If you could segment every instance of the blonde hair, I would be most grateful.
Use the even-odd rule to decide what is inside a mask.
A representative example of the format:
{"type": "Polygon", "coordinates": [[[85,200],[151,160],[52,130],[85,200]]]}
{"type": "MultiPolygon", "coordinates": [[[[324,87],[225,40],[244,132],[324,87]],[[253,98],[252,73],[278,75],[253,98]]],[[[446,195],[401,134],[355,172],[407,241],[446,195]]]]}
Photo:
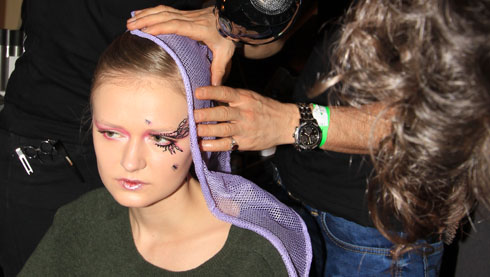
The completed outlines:
{"type": "Polygon", "coordinates": [[[114,78],[131,76],[146,75],[151,75],[164,78],[169,81],[178,88],[185,94],[185,90],[183,84],[177,65],[173,59],[164,49],[148,39],[133,35],[128,31],[115,39],[102,54],[99,60],[95,70],[92,82],[92,93],[99,84],[105,80],[114,78]]]}

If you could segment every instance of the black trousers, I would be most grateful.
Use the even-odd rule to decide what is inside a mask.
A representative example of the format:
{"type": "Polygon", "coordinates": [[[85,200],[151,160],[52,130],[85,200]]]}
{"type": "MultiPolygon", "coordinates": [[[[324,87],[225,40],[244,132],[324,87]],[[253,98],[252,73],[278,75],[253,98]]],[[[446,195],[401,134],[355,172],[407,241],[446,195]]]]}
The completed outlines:
{"type": "Polygon", "coordinates": [[[51,224],[57,209],[61,206],[77,198],[86,192],[102,185],[97,170],[95,155],[92,146],[84,146],[59,142],[55,144],[56,150],[49,154],[40,154],[35,158],[26,158],[33,171],[29,176],[15,151],[16,148],[30,146],[38,149],[43,140],[55,138],[36,139],[19,136],[0,129],[0,266],[3,270],[4,276],[16,276],[39,242],[51,224]],[[66,157],[70,158],[71,164],[66,157]]]}

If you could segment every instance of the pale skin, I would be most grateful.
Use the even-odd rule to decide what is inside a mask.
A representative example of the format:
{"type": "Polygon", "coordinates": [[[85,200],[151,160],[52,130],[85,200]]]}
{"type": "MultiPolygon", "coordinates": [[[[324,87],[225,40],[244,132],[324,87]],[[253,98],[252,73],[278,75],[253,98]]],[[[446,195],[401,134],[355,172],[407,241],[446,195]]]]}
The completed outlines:
{"type": "MultiPolygon", "coordinates": [[[[282,103],[249,90],[218,86],[221,82],[235,49],[233,42],[222,37],[217,31],[216,22],[211,8],[194,11],[180,11],[164,6],[159,6],[136,12],[135,17],[128,20],[127,28],[131,30],[141,28],[146,32],[154,35],[166,33],[175,33],[193,38],[202,41],[209,46],[213,53],[214,58],[211,69],[213,86],[198,88],[195,93],[198,99],[219,101],[227,105],[195,111],[195,118],[197,123],[217,120],[218,124],[206,125],[198,125],[198,135],[202,137],[208,136],[217,137],[217,140],[202,140],[201,145],[202,151],[225,151],[230,150],[232,136],[239,145],[239,150],[263,150],[277,145],[294,143],[293,134],[295,129],[299,124],[300,115],[296,104],[282,103]]],[[[331,115],[327,139],[321,149],[339,152],[358,154],[367,154],[376,149],[380,140],[391,132],[391,118],[393,111],[387,112],[386,106],[382,103],[357,107],[330,107],[331,115]]],[[[267,45],[253,49],[249,52],[249,56],[256,58],[265,57],[280,50],[284,41],[277,41],[278,45],[267,45]]]]}
{"type": "Polygon", "coordinates": [[[185,271],[198,267],[219,252],[224,245],[231,225],[215,218],[208,209],[200,188],[199,182],[188,174],[192,162],[189,136],[181,137],[177,139],[165,138],[160,134],[174,134],[180,124],[187,116],[187,105],[183,93],[164,79],[160,77],[133,74],[129,76],[123,75],[119,78],[106,79],[93,90],[93,136],[100,176],[105,186],[118,203],[129,208],[129,215],[134,242],[137,249],[143,258],[153,265],[172,271],[185,271]],[[167,148],[160,147],[172,143],[178,144],[181,151],[170,152],[167,148]]]}

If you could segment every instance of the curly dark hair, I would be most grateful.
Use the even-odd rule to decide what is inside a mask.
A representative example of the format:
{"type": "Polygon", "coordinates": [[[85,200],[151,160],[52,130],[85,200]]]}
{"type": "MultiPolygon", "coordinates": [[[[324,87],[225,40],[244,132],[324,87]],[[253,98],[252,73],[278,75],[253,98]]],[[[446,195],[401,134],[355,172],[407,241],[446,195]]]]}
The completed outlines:
{"type": "Polygon", "coordinates": [[[490,0],[378,0],[374,1],[360,1],[347,12],[339,39],[335,45],[331,59],[332,71],[323,81],[323,88],[331,86],[335,79],[342,80],[335,87],[339,96],[354,107],[377,102],[386,103],[386,109],[395,110],[392,120],[392,132],[382,140],[379,146],[371,151],[377,175],[368,183],[368,202],[372,220],[380,232],[395,244],[392,254],[396,257],[417,247],[417,240],[433,236],[442,236],[447,242],[452,239],[461,219],[471,211],[477,199],[490,207],[490,0]],[[397,223],[401,223],[406,234],[402,236],[392,231],[397,223]]]}

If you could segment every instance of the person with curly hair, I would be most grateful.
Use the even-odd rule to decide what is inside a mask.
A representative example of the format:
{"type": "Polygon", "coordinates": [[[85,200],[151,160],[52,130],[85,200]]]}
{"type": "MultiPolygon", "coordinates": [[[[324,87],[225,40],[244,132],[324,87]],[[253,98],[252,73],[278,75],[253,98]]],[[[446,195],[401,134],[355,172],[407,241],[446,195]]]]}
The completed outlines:
{"type": "MultiPolygon", "coordinates": [[[[357,1],[347,12],[340,31],[323,48],[325,70],[308,73],[318,81],[303,90],[311,99],[326,91],[328,96],[328,107],[322,107],[323,114],[314,113],[319,105],[300,105],[281,103],[248,90],[220,86],[199,88],[196,92],[197,98],[221,101],[229,105],[194,111],[197,122],[218,121],[215,125],[210,124],[198,126],[199,135],[220,137],[202,142],[202,148],[207,151],[221,151],[239,144],[239,150],[261,150],[277,145],[290,144],[316,149],[287,156],[290,163],[289,167],[278,169],[287,190],[317,214],[317,219],[322,228],[327,250],[325,275],[427,274],[433,276],[438,274],[442,253],[442,241],[450,243],[463,218],[469,215],[477,202],[490,207],[490,81],[488,73],[490,66],[490,1],[422,0],[357,1]],[[353,175],[342,169],[343,160],[336,160],[338,153],[369,154],[374,170],[367,183],[357,181],[350,194],[342,188],[342,182],[328,182],[328,178],[349,180],[353,175]],[[355,221],[350,216],[349,209],[368,214],[369,222],[355,221]],[[313,127],[302,134],[297,132],[305,121],[314,121],[322,128],[313,127]],[[326,182],[317,182],[306,175],[325,176],[326,182]]],[[[128,28],[143,28],[153,34],[176,29],[176,13],[172,11],[172,20],[165,20],[166,11],[149,10],[142,12],[128,24],[128,28]]],[[[180,35],[196,36],[190,28],[182,28],[180,35]]],[[[192,18],[183,12],[184,24],[192,24],[192,18]]],[[[207,43],[204,33],[199,33],[200,39],[207,43]]],[[[352,159],[344,157],[350,168],[352,159]]]]}

